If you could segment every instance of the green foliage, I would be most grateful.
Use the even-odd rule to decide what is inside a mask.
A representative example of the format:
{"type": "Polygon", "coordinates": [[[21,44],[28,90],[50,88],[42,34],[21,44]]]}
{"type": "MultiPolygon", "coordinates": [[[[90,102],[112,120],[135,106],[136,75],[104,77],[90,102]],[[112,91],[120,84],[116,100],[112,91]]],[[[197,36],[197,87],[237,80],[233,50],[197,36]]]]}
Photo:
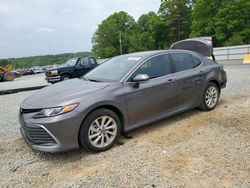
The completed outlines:
{"type": "Polygon", "coordinates": [[[121,32],[122,44],[122,52],[125,53],[138,51],[153,50],[168,48],[172,43],[181,39],[188,38],[190,32],[191,16],[191,9],[192,1],[188,0],[163,0],[160,7],[158,16],[155,12],[150,12],[139,17],[138,21],[136,23],[131,16],[124,12],[119,12],[113,14],[106,19],[102,21],[94,35],[92,39],[93,45],[92,52],[98,57],[104,58],[108,58],[120,54],[120,45],[119,36],[121,32]]]}
{"type": "Polygon", "coordinates": [[[89,52],[79,52],[75,53],[67,53],[55,55],[34,56],[30,57],[15,58],[11,58],[2,60],[0,60],[0,66],[4,66],[8,64],[10,64],[14,66],[14,68],[25,68],[35,66],[41,66],[57,64],[64,64],[68,59],[76,57],[82,57],[91,56],[91,53],[89,52]]]}
{"type": "Polygon", "coordinates": [[[250,0],[219,0],[221,1],[215,0],[208,1],[202,0],[197,0],[192,13],[192,29],[191,36],[195,37],[202,36],[213,36],[214,44],[216,46],[222,46],[235,45],[246,44],[250,42],[250,0]]]}
{"type": "Polygon", "coordinates": [[[162,21],[166,24],[166,28],[167,36],[165,43],[165,46],[170,46],[172,43],[189,37],[191,22],[192,1],[188,0],[162,0],[159,11],[159,15],[162,21]]]}
{"type": "Polygon", "coordinates": [[[130,38],[130,46],[129,50],[130,52],[139,51],[151,50],[158,49],[161,44],[161,38],[158,36],[161,36],[163,30],[161,30],[162,24],[160,19],[157,14],[153,12],[149,12],[148,14],[144,14],[138,19],[136,32],[134,32],[130,38]]]}
{"type": "Polygon", "coordinates": [[[6,59],[0,59],[0,66],[6,66],[10,64],[10,63],[11,62],[6,59]]]}
{"type": "Polygon", "coordinates": [[[129,50],[129,45],[130,45],[129,41],[130,36],[135,32],[136,28],[136,23],[132,17],[125,12],[121,11],[122,12],[115,13],[110,16],[106,19],[102,21],[102,22],[99,26],[92,39],[93,45],[93,50],[92,48],[93,53],[102,58],[107,58],[120,54],[120,44],[119,40],[121,34],[122,44],[122,52],[126,54],[129,50]]]}
{"type": "Polygon", "coordinates": [[[168,48],[174,42],[187,38],[205,36],[212,36],[213,40],[214,46],[225,46],[246,44],[250,43],[250,0],[161,0],[161,4],[158,13],[151,12],[144,14],[135,22],[131,16],[124,12],[114,13],[102,22],[99,26],[93,37],[93,48],[92,50],[97,57],[106,58],[121,54],[120,53],[119,44],[119,33],[122,32],[122,39],[123,53],[139,51],[162,49],[168,48]]]}

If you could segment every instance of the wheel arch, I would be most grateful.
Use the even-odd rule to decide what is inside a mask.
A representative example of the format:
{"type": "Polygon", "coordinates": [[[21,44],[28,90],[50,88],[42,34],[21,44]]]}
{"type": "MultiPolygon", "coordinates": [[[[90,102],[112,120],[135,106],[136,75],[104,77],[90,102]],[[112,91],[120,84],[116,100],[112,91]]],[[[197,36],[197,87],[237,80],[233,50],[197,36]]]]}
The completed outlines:
{"type": "Polygon", "coordinates": [[[93,108],[92,108],[86,113],[81,122],[81,127],[82,125],[89,114],[90,114],[94,111],[98,109],[107,109],[113,111],[115,113],[116,113],[120,120],[121,124],[121,127],[122,133],[125,129],[125,115],[120,108],[116,106],[111,104],[101,104],[97,106],[96,106],[93,108]]]}
{"type": "Polygon", "coordinates": [[[71,79],[72,78],[72,74],[69,72],[62,72],[60,75],[61,77],[67,75],[68,77],[69,75],[71,79]]]}
{"type": "Polygon", "coordinates": [[[220,94],[221,90],[221,89],[219,81],[216,79],[210,79],[209,82],[213,83],[218,87],[219,91],[220,94]]]}

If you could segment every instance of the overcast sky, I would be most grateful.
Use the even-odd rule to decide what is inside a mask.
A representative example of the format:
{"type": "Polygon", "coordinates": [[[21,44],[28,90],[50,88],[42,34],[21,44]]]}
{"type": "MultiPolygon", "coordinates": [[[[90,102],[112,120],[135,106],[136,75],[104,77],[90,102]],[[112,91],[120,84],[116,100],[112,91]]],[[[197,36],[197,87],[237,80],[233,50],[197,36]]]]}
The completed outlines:
{"type": "Polygon", "coordinates": [[[137,20],[140,15],[152,11],[157,12],[160,5],[160,0],[0,0],[0,58],[18,57],[61,53],[68,52],[90,51],[92,46],[91,41],[91,37],[97,28],[99,23],[108,16],[117,11],[126,11],[137,20]]]}

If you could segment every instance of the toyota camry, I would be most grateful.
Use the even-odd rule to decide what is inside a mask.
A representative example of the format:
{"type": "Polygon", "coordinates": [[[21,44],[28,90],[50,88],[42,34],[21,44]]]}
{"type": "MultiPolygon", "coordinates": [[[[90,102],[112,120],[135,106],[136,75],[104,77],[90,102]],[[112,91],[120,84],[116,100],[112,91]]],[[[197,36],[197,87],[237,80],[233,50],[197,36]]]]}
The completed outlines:
{"type": "Polygon", "coordinates": [[[28,145],[33,149],[44,152],[56,152],[63,151],[79,147],[92,151],[103,151],[112,147],[117,141],[120,134],[194,108],[199,108],[206,111],[212,110],[216,107],[221,93],[221,89],[226,87],[227,77],[222,65],[218,64],[214,59],[210,59],[205,56],[213,56],[211,45],[205,41],[199,40],[186,40],[173,45],[170,50],[148,51],[128,54],[119,56],[112,58],[94,69],[80,78],[69,80],[43,88],[24,100],[21,105],[19,119],[21,126],[21,132],[28,145]]]}

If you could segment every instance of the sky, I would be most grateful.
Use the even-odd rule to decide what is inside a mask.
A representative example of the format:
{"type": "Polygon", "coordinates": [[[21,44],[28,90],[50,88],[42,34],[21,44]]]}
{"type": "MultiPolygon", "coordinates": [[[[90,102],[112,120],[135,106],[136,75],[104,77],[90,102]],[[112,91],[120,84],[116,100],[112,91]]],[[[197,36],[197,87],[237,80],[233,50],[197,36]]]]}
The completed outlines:
{"type": "Polygon", "coordinates": [[[4,58],[32,56],[38,55],[55,54],[70,52],[91,51],[92,46],[91,39],[99,24],[112,13],[120,11],[126,11],[137,20],[139,16],[150,11],[158,11],[160,4],[160,0],[0,0],[0,59],[4,58]]]}

